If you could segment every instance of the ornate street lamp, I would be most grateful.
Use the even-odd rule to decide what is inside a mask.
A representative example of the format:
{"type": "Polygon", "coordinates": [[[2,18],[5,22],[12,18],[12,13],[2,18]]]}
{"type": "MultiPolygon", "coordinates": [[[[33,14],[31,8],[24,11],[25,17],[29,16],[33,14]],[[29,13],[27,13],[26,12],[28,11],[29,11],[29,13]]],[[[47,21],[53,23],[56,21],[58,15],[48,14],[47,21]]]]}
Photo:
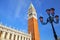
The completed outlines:
{"type": "Polygon", "coordinates": [[[43,21],[43,17],[41,15],[40,18],[41,24],[43,21]]]}
{"type": "Polygon", "coordinates": [[[50,16],[50,9],[46,9],[47,14],[50,16]]]}
{"type": "Polygon", "coordinates": [[[55,13],[54,14],[55,9],[53,7],[52,9],[51,7],[50,12],[53,17],[55,13]]]}
{"type": "Polygon", "coordinates": [[[41,24],[45,25],[46,24],[49,22],[52,26],[52,28],[55,40],[58,40],[57,35],[54,28],[53,23],[53,22],[57,24],[58,22],[59,24],[59,16],[58,15],[54,15],[55,13],[54,14],[55,9],[53,8],[49,8],[51,9],[46,9],[46,11],[49,17],[48,17],[46,22],[43,22],[43,17],[41,15],[40,18],[39,17],[41,24]]]}
{"type": "Polygon", "coordinates": [[[57,15],[55,16],[56,22],[54,23],[59,23],[59,16],[57,15]]]}

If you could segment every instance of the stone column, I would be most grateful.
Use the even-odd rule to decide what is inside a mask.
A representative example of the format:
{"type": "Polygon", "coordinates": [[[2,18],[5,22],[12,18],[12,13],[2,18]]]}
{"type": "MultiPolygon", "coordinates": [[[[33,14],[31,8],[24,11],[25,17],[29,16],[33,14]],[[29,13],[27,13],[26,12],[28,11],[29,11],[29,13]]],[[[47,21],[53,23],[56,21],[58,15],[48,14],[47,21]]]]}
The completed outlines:
{"type": "Polygon", "coordinates": [[[14,34],[12,34],[11,39],[12,40],[14,40],[14,34]]]}
{"type": "Polygon", "coordinates": [[[8,33],[6,39],[9,39],[10,35],[10,33],[8,33]]]}
{"type": "Polygon", "coordinates": [[[3,31],[1,35],[1,38],[5,38],[5,33],[7,33],[3,31]]]}
{"type": "Polygon", "coordinates": [[[15,40],[17,40],[17,36],[16,34],[15,40]]]}
{"type": "Polygon", "coordinates": [[[31,40],[31,38],[28,38],[28,40],[31,40]]]}
{"type": "Polygon", "coordinates": [[[2,33],[0,29],[0,31],[0,40],[1,40],[1,35],[2,33]]]}
{"type": "Polygon", "coordinates": [[[21,35],[19,35],[19,40],[21,40],[21,35]]]}
{"type": "Polygon", "coordinates": [[[0,36],[1,38],[2,31],[0,31],[0,36]]]}
{"type": "Polygon", "coordinates": [[[25,39],[26,40],[26,36],[25,39]]]}
{"type": "Polygon", "coordinates": [[[29,40],[29,38],[26,39],[29,40]]]}
{"type": "Polygon", "coordinates": [[[24,40],[24,36],[22,36],[22,40],[24,40]]]}
{"type": "Polygon", "coordinates": [[[30,39],[31,40],[31,36],[30,39]]]}

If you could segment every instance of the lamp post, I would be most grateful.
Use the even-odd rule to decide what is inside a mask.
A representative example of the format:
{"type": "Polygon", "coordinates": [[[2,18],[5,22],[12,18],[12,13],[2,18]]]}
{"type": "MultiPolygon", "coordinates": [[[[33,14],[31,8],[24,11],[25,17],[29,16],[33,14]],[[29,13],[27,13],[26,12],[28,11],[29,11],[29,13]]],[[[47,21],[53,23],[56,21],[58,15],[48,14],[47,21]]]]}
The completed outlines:
{"type": "Polygon", "coordinates": [[[55,40],[58,40],[57,35],[54,28],[53,23],[53,22],[57,24],[59,23],[59,16],[58,15],[54,15],[55,13],[54,14],[55,9],[53,8],[49,8],[51,9],[46,9],[46,11],[49,17],[48,17],[46,22],[43,22],[43,17],[41,16],[39,17],[40,21],[43,25],[45,25],[49,22],[51,24],[54,36],[55,40]]]}

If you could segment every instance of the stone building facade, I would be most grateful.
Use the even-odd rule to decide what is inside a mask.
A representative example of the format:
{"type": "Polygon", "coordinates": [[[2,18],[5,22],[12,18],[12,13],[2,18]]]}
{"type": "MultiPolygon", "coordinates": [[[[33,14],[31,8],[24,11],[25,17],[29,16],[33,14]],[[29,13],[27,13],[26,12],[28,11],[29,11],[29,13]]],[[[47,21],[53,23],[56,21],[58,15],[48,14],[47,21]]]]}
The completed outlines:
{"type": "Polygon", "coordinates": [[[19,31],[16,30],[5,26],[0,24],[0,40],[31,40],[31,34],[29,34],[19,31]]]}

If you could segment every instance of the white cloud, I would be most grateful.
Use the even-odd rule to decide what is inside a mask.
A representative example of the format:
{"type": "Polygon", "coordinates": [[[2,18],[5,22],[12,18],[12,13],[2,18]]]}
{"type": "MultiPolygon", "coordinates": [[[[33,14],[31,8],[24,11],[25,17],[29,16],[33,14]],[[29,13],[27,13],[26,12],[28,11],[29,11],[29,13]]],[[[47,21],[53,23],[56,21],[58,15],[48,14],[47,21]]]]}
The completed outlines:
{"type": "Polygon", "coordinates": [[[25,7],[27,3],[23,0],[19,0],[17,5],[15,6],[17,6],[15,10],[15,14],[14,17],[16,18],[20,18],[21,14],[21,13],[23,10],[21,9],[25,8],[25,7]]]}

